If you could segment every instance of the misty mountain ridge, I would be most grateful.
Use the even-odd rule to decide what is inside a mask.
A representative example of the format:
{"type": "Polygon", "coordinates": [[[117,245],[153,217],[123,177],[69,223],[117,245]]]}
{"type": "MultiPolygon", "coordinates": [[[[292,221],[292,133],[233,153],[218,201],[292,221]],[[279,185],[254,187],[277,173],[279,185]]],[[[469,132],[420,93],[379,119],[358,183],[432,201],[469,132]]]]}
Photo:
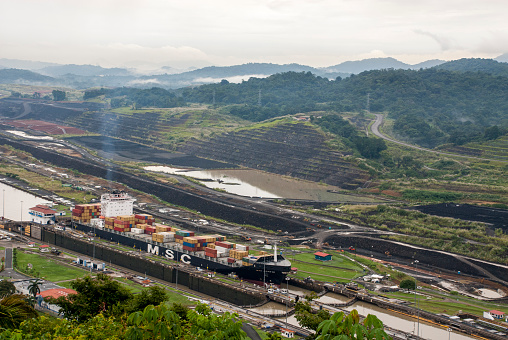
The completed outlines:
{"type": "Polygon", "coordinates": [[[505,53],[493,59],[499,62],[501,62],[508,63],[508,53],[505,53]]]}
{"type": "MultiPolygon", "coordinates": [[[[413,65],[404,63],[394,58],[372,58],[356,61],[348,61],[332,66],[319,68],[298,64],[248,63],[240,65],[226,66],[209,66],[192,70],[183,71],[167,66],[160,68],[160,72],[167,72],[163,74],[155,74],[155,72],[141,73],[129,68],[107,68],[91,65],[62,65],[33,61],[6,59],[0,59],[0,70],[10,69],[10,65],[24,65],[28,68],[40,67],[32,71],[36,74],[18,72],[16,77],[13,70],[3,74],[0,78],[0,83],[8,83],[14,81],[19,84],[24,81],[28,84],[54,86],[65,86],[73,88],[82,89],[100,86],[111,87],[131,86],[138,87],[160,87],[173,89],[219,82],[223,79],[236,83],[245,81],[252,77],[265,78],[273,74],[289,72],[308,72],[332,80],[338,77],[345,78],[366,71],[385,69],[408,69],[417,70],[423,68],[439,67],[447,70],[461,72],[475,71],[504,76],[508,76],[506,69],[507,65],[491,59],[463,59],[447,62],[440,60],[429,60],[413,65]],[[49,76],[45,79],[34,75],[49,76]]],[[[504,55],[497,58],[502,59],[504,55]]]]}
{"type": "Polygon", "coordinates": [[[468,59],[464,58],[462,59],[456,60],[444,63],[435,67],[438,69],[459,72],[481,72],[491,74],[491,75],[508,77],[508,63],[502,62],[497,61],[492,59],[484,59],[478,58],[468,59]]]}
{"type": "Polygon", "coordinates": [[[442,60],[430,60],[413,65],[407,64],[391,57],[386,58],[372,58],[355,61],[347,61],[340,64],[323,68],[327,72],[337,72],[353,74],[358,74],[365,71],[384,69],[416,69],[433,67],[446,62],[442,60]]]}
{"type": "Polygon", "coordinates": [[[64,65],[48,66],[36,71],[44,75],[55,77],[64,76],[62,75],[71,74],[81,76],[129,76],[134,74],[130,70],[123,68],[104,68],[100,66],[90,65],[85,65],[67,64],[69,65],[64,65]]]}
{"type": "Polygon", "coordinates": [[[27,60],[10,59],[4,58],[0,58],[0,64],[2,68],[23,69],[27,70],[34,71],[41,69],[45,67],[62,65],[61,64],[55,63],[37,61],[27,60]]]}
{"type": "Polygon", "coordinates": [[[58,84],[58,80],[52,77],[46,76],[32,71],[20,69],[4,68],[0,70],[0,83],[7,84],[24,84],[29,83],[32,85],[37,85],[54,86],[58,84]]]}

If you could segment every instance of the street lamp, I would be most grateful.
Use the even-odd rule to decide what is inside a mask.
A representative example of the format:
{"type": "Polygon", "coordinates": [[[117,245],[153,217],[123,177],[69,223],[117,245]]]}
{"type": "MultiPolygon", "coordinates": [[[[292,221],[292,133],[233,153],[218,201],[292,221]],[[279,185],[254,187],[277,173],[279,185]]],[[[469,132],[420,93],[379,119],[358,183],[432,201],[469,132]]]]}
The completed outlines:
{"type": "Polygon", "coordinates": [[[417,264],[420,262],[417,260],[414,261],[415,267],[415,273],[416,271],[415,278],[415,305],[417,309],[417,337],[419,337],[419,298],[417,299],[417,291],[416,293],[417,287],[417,281],[416,277],[417,271],[417,264]],[[416,302],[417,300],[418,302],[418,306],[416,302]]]}
{"type": "Polygon", "coordinates": [[[289,291],[288,286],[290,278],[286,276],[285,279],[287,284],[286,297],[285,301],[286,303],[286,327],[288,327],[288,313],[287,308],[289,297],[289,291]]]}

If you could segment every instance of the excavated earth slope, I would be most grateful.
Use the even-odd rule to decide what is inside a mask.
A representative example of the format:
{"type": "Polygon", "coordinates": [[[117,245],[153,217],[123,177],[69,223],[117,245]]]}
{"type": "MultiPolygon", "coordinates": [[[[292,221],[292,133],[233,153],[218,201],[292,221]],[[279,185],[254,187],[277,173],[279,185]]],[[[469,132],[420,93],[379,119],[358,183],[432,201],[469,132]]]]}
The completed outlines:
{"type": "Polygon", "coordinates": [[[322,182],[348,189],[354,189],[364,184],[368,179],[368,173],[360,169],[351,163],[344,160],[343,155],[328,148],[325,142],[325,137],[310,126],[303,123],[292,124],[288,123],[266,128],[244,130],[237,132],[225,133],[207,140],[192,140],[179,149],[179,151],[189,154],[235,164],[251,168],[317,182],[322,182]]]}
{"type": "MultiPolygon", "coordinates": [[[[178,150],[187,154],[274,173],[338,186],[347,189],[355,189],[364,184],[369,178],[369,174],[343,159],[344,155],[331,149],[326,145],[324,136],[306,123],[287,123],[275,126],[225,133],[207,140],[199,140],[193,139],[178,150]]],[[[31,111],[25,118],[30,118],[62,123],[107,136],[125,139],[152,146],[165,147],[165,136],[170,135],[173,128],[184,125],[186,121],[186,115],[168,117],[155,112],[132,115],[125,115],[108,112],[87,111],[84,106],[95,103],[82,103],[76,107],[59,103],[58,108],[50,103],[30,103],[31,111]]],[[[14,102],[19,106],[10,109],[19,112],[23,110],[23,105],[14,102]]]]}

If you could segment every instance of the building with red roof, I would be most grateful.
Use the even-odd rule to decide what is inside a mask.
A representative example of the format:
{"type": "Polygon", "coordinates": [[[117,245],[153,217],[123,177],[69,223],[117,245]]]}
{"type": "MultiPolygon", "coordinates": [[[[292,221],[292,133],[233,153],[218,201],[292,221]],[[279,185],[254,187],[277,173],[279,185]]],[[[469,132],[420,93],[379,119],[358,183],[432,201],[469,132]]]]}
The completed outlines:
{"type": "Polygon", "coordinates": [[[316,252],[315,254],[314,252],[315,258],[316,260],[323,261],[331,261],[332,259],[332,255],[330,254],[325,253],[321,252],[316,252]]]}
{"type": "Polygon", "coordinates": [[[37,205],[37,206],[30,208],[29,209],[29,213],[32,219],[32,222],[43,224],[50,224],[55,222],[56,218],[56,216],[62,215],[63,214],[56,211],[45,205],[37,205]]]}
{"type": "Polygon", "coordinates": [[[488,312],[490,313],[489,314],[495,319],[503,319],[505,313],[497,310],[492,310],[488,312]]]}
{"type": "Polygon", "coordinates": [[[72,289],[64,288],[57,288],[53,289],[49,289],[44,291],[39,294],[40,295],[44,298],[48,297],[55,298],[55,299],[63,296],[64,297],[68,296],[70,294],[77,294],[77,291],[76,291],[72,289]]]}
{"type": "Polygon", "coordinates": [[[42,307],[50,310],[57,313],[60,311],[60,307],[56,305],[48,303],[47,298],[52,298],[56,299],[60,297],[66,297],[72,294],[77,294],[77,291],[72,289],[64,288],[59,287],[59,288],[50,289],[42,291],[38,296],[39,305],[42,307]]]}

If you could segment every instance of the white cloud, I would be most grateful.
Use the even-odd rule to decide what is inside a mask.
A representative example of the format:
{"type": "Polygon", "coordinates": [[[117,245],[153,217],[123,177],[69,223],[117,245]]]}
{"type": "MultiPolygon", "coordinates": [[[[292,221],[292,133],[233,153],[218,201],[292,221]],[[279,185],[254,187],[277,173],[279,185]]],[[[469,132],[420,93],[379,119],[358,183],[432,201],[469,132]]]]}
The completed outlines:
{"type": "Polygon", "coordinates": [[[508,41],[508,31],[505,15],[508,11],[508,3],[504,0],[491,0],[484,2],[473,0],[422,0],[418,1],[392,0],[190,0],[183,1],[169,0],[94,0],[80,1],[58,0],[17,0],[0,2],[0,57],[51,61],[69,63],[98,63],[105,66],[121,65],[139,61],[183,67],[208,64],[227,65],[249,62],[305,63],[314,66],[325,66],[349,59],[358,59],[362,56],[373,55],[372,51],[382,51],[381,56],[405,55],[421,62],[424,57],[442,58],[459,53],[464,57],[502,53],[508,41]]]}

